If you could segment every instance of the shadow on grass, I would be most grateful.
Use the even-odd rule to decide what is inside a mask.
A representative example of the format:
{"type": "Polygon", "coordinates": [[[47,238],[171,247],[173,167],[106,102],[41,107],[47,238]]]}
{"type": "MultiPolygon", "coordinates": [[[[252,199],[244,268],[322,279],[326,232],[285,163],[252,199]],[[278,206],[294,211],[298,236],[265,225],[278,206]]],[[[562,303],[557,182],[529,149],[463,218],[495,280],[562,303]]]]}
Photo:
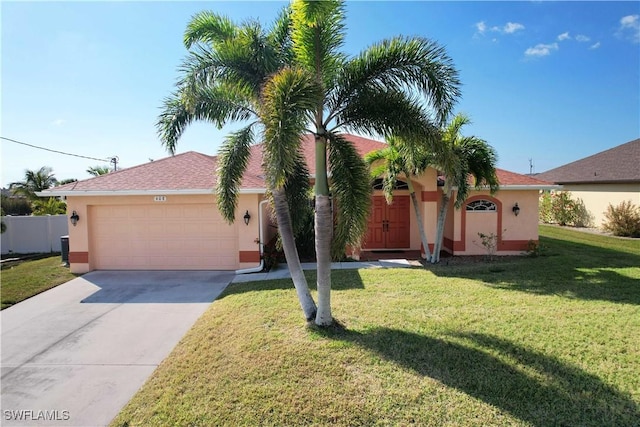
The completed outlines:
{"type": "MultiPolygon", "coordinates": [[[[279,279],[258,281],[239,283],[233,283],[229,285],[218,299],[221,299],[227,296],[237,294],[241,294],[249,292],[281,290],[294,290],[293,282],[291,278],[285,279],[279,279]]],[[[332,290],[364,289],[364,283],[358,271],[359,270],[348,270],[333,270],[331,274],[332,280],[332,290]]],[[[305,270],[305,275],[308,285],[311,290],[316,290],[317,271],[313,270],[305,270]]]]}
{"type": "Polygon", "coordinates": [[[505,260],[452,267],[448,266],[437,266],[432,269],[433,273],[442,277],[460,277],[483,281],[493,287],[509,290],[545,295],[558,295],[570,298],[605,301],[640,305],[640,279],[627,275],[629,269],[640,268],[640,255],[586,244],[545,237],[540,239],[542,244],[547,248],[545,255],[540,257],[505,260]]]}
{"type": "Polygon", "coordinates": [[[395,329],[379,328],[362,333],[334,327],[326,330],[313,329],[318,333],[331,339],[346,341],[376,352],[384,359],[409,369],[425,377],[429,377],[507,412],[521,420],[535,426],[637,426],[640,419],[640,407],[632,399],[605,383],[597,377],[557,359],[491,335],[472,333],[450,334],[451,340],[431,337],[395,329]]]}

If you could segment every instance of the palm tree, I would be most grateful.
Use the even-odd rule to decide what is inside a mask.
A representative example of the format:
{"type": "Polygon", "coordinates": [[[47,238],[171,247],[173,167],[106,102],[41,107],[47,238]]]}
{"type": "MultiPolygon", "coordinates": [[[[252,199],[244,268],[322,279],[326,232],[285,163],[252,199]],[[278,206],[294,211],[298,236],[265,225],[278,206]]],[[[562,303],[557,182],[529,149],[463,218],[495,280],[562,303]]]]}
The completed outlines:
{"type": "Polygon", "coordinates": [[[57,181],[51,167],[43,166],[38,171],[30,170],[25,170],[25,177],[24,181],[11,183],[9,187],[15,195],[24,195],[28,200],[33,201],[38,199],[38,197],[35,193],[45,190],[56,185],[57,181]]]}
{"type": "MultiPolygon", "coordinates": [[[[316,166],[315,197],[315,219],[317,272],[318,308],[315,324],[323,326],[333,323],[330,300],[331,286],[331,254],[344,253],[345,244],[358,245],[365,233],[369,211],[371,189],[366,164],[341,134],[346,131],[387,136],[414,137],[423,136],[426,141],[433,133],[432,122],[438,126],[445,121],[459,94],[458,74],[444,48],[425,38],[396,37],[375,44],[350,59],[340,50],[344,42],[345,30],[344,2],[339,0],[324,1],[294,0],[291,4],[291,33],[295,64],[309,73],[321,91],[320,96],[309,100],[316,105],[308,114],[315,140],[316,166]],[[337,206],[335,233],[332,206],[337,206]],[[331,182],[327,179],[331,171],[331,182]]],[[[288,126],[289,117],[283,117],[285,121],[280,125],[284,132],[290,132],[289,141],[294,139],[295,126],[288,126]]]]}
{"type": "Polygon", "coordinates": [[[210,122],[220,127],[231,122],[242,122],[245,126],[227,136],[220,149],[218,160],[216,193],[218,206],[225,219],[230,223],[234,222],[240,185],[251,154],[251,148],[257,137],[264,147],[264,166],[268,191],[273,204],[287,262],[304,315],[307,320],[314,320],[317,307],[311,295],[297,254],[294,235],[300,221],[290,215],[289,204],[296,204],[299,210],[310,204],[299,202],[307,197],[309,189],[309,174],[298,146],[298,139],[306,123],[304,112],[313,107],[305,100],[317,98],[317,90],[312,79],[300,69],[291,68],[290,25],[289,11],[285,8],[271,28],[265,31],[258,22],[252,21],[237,25],[227,18],[207,11],[196,14],[188,24],[183,41],[189,53],[181,67],[182,79],[178,82],[176,91],[165,100],[157,125],[161,142],[171,153],[175,152],[177,143],[187,126],[197,120],[210,122]],[[277,132],[277,127],[267,127],[262,123],[282,120],[283,113],[290,122],[289,133],[277,132]],[[286,92],[282,99],[286,107],[275,110],[276,103],[270,102],[278,91],[286,92]],[[287,105],[301,107],[300,111],[286,110],[287,105]]]}
{"type": "Polygon", "coordinates": [[[93,176],[98,176],[110,173],[110,169],[108,166],[104,166],[96,165],[97,166],[92,166],[87,169],[86,172],[93,176]]]}
{"type": "Polygon", "coordinates": [[[444,174],[445,182],[442,194],[441,205],[438,217],[436,238],[432,263],[439,262],[444,230],[444,224],[450,200],[456,188],[455,208],[459,208],[467,198],[471,187],[470,178],[473,178],[475,187],[480,188],[484,186],[488,186],[492,195],[500,188],[495,168],[497,156],[493,148],[485,141],[474,136],[467,137],[461,136],[461,130],[463,126],[470,123],[470,119],[465,114],[457,114],[447,126],[442,130],[442,141],[436,162],[440,171],[444,174]]]}
{"type": "Polygon", "coordinates": [[[430,165],[433,157],[431,152],[417,144],[407,144],[397,137],[387,137],[388,146],[367,154],[364,160],[371,166],[371,177],[383,177],[383,191],[388,204],[393,203],[393,194],[399,175],[405,176],[417,221],[422,244],[424,248],[427,262],[431,261],[431,255],[420,209],[411,178],[423,174],[430,165]]]}

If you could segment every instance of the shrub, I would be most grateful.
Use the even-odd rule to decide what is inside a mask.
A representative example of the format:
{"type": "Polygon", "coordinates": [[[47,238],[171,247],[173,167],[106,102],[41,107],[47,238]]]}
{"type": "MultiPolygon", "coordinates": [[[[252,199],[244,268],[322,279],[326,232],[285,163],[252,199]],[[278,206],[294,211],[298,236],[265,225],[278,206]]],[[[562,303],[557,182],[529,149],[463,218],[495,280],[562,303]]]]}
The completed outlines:
{"type": "Polygon", "coordinates": [[[635,205],[630,201],[624,201],[615,207],[613,205],[609,204],[605,213],[605,221],[603,224],[603,228],[608,231],[617,236],[632,237],[640,237],[640,208],[635,205]]]}
{"type": "Polygon", "coordinates": [[[278,248],[277,236],[272,239],[266,244],[265,244],[263,249],[264,251],[263,255],[264,263],[264,270],[269,271],[274,268],[278,266],[278,264],[284,260],[284,254],[282,250],[278,248]]]}
{"type": "Polygon", "coordinates": [[[9,197],[5,195],[1,195],[1,204],[3,212],[3,215],[12,215],[16,216],[23,215],[30,215],[32,212],[31,202],[25,198],[17,197],[9,197]]]}
{"type": "Polygon", "coordinates": [[[489,258],[492,259],[495,254],[497,250],[498,240],[498,235],[494,233],[486,234],[481,232],[477,232],[478,236],[480,237],[482,246],[486,249],[489,258]]]}
{"type": "Polygon", "coordinates": [[[526,253],[530,256],[533,257],[537,257],[543,255],[546,249],[546,247],[541,244],[537,241],[530,239],[527,243],[526,253]]]}
{"type": "Polygon", "coordinates": [[[563,226],[587,227],[592,224],[593,218],[581,199],[573,199],[570,192],[561,192],[551,193],[545,192],[540,196],[539,207],[539,218],[542,223],[556,223],[563,226]]]}
{"type": "Polygon", "coordinates": [[[544,191],[539,198],[539,222],[549,224],[554,222],[552,212],[552,194],[548,191],[544,191]]]}

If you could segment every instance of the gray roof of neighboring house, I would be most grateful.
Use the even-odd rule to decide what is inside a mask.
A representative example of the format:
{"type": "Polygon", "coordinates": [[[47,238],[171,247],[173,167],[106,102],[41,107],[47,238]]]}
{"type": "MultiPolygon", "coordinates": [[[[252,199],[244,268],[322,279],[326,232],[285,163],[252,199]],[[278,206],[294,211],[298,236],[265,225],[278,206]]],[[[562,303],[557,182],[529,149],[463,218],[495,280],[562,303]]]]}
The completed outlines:
{"type": "Polygon", "coordinates": [[[631,183],[640,182],[640,139],[636,139],[626,143],[593,155],[536,175],[536,178],[559,184],[580,183],[631,183]]]}

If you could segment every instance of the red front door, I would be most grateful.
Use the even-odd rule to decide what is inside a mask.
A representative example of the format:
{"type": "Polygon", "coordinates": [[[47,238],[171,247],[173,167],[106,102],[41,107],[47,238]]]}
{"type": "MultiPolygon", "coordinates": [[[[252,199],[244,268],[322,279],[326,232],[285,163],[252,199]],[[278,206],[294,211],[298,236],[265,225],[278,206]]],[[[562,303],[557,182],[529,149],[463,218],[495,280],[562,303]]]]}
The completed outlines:
{"type": "Polygon", "coordinates": [[[388,205],[383,196],[374,196],[372,202],[372,211],[369,219],[367,236],[365,242],[364,249],[405,249],[410,247],[410,209],[409,211],[410,200],[409,196],[394,196],[392,205],[388,205]]]}

